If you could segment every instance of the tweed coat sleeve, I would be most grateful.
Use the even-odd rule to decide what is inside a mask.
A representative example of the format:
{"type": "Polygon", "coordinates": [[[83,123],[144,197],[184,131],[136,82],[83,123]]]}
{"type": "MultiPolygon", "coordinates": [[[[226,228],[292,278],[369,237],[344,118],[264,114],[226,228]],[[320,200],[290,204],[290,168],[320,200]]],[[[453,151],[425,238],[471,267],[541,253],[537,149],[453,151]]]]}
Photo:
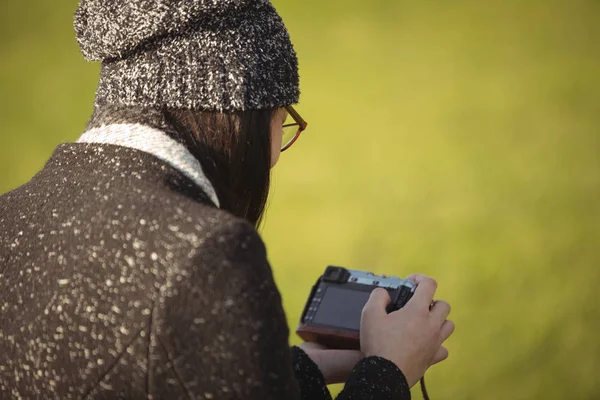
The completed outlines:
{"type": "MultiPolygon", "coordinates": [[[[390,361],[380,357],[369,357],[360,361],[353,370],[343,390],[335,399],[340,400],[410,400],[411,396],[410,389],[403,374],[397,366],[390,361]]],[[[292,352],[295,372],[301,388],[301,400],[331,400],[331,396],[326,386],[325,380],[317,366],[304,351],[297,347],[293,347],[292,352]]]]}
{"type": "Polygon", "coordinates": [[[154,393],[159,393],[163,385],[162,376],[175,375],[181,391],[190,398],[227,400],[232,399],[262,400],[299,399],[300,390],[294,375],[288,341],[289,333],[280,297],[267,261],[265,248],[256,230],[245,222],[235,220],[226,223],[215,232],[208,233],[204,242],[190,259],[190,266],[184,271],[174,272],[173,277],[162,287],[150,347],[153,354],[151,386],[154,393]]]}

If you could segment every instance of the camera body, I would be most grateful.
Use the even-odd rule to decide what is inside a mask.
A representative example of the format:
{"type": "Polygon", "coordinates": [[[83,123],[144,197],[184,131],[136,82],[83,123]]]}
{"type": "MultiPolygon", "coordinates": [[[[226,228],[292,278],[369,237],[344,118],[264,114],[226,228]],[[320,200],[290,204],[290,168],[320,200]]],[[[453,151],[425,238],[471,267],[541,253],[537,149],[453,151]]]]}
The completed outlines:
{"type": "Polygon", "coordinates": [[[416,288],[416,282],[391,276],[378,275],[368,272],[347,269],[329,265],[313,287],[304,309],[297,333],[303,340],[319,343],[330,348],[343,349],[360,349],[360,323],[362,310],[373,290],[380,287],[387,290],[392,300],[387,309],[388,314],[403,307],[411,298],[416,288]]]}

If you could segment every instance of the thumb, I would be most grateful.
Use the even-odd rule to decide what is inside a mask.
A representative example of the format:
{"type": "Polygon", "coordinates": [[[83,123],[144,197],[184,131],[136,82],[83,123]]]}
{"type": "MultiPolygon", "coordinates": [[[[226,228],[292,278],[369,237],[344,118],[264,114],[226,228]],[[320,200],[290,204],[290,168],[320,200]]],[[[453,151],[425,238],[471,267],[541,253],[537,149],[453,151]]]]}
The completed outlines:
{"type": "Polygon", "coordinates": [[[369,298],[362,311],[362,319],[365,320],[371,319],[373,317],[379,317],[387,315],[386,308],[391,302],[391,299],[386,289],[380,288],[376,288],[371,294],[369,298]]]}

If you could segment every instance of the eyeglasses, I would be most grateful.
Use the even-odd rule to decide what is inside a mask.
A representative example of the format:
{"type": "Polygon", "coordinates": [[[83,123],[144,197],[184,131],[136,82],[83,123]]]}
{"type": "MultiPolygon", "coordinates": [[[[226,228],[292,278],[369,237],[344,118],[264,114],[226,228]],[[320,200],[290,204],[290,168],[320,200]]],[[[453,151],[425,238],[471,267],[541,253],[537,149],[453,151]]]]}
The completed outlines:
{"type": "Polygon", "coordinates": [[[286,106],[285,108],[293,120],[293,123],[286,121],[283,126],[283,135],[282,146],[281,151],[284,151],[291,147],[294,143],[299,137],[301,133],[305,130],[307,126],[307,122],[303,120],[296,110],[291,106],[286,106]]]}

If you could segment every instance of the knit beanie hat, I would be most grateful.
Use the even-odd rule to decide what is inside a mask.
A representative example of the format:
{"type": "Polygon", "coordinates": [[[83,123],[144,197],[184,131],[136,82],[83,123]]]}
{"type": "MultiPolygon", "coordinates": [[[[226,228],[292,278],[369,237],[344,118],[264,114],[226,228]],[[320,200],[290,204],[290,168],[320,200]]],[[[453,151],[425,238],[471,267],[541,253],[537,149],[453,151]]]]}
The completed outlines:
{"type": "Polygon", "coordinates": [[[298,61],[285,26],[269,0],[82,0],[75,14],[75,32],[84,57],[90,61],[102,61],[100,80],[96,96],[96,105],[115,104],[130,106],[181,108],[209,111],[226,111],[274,108],[298,103],[299,94],[298,61]]]}

